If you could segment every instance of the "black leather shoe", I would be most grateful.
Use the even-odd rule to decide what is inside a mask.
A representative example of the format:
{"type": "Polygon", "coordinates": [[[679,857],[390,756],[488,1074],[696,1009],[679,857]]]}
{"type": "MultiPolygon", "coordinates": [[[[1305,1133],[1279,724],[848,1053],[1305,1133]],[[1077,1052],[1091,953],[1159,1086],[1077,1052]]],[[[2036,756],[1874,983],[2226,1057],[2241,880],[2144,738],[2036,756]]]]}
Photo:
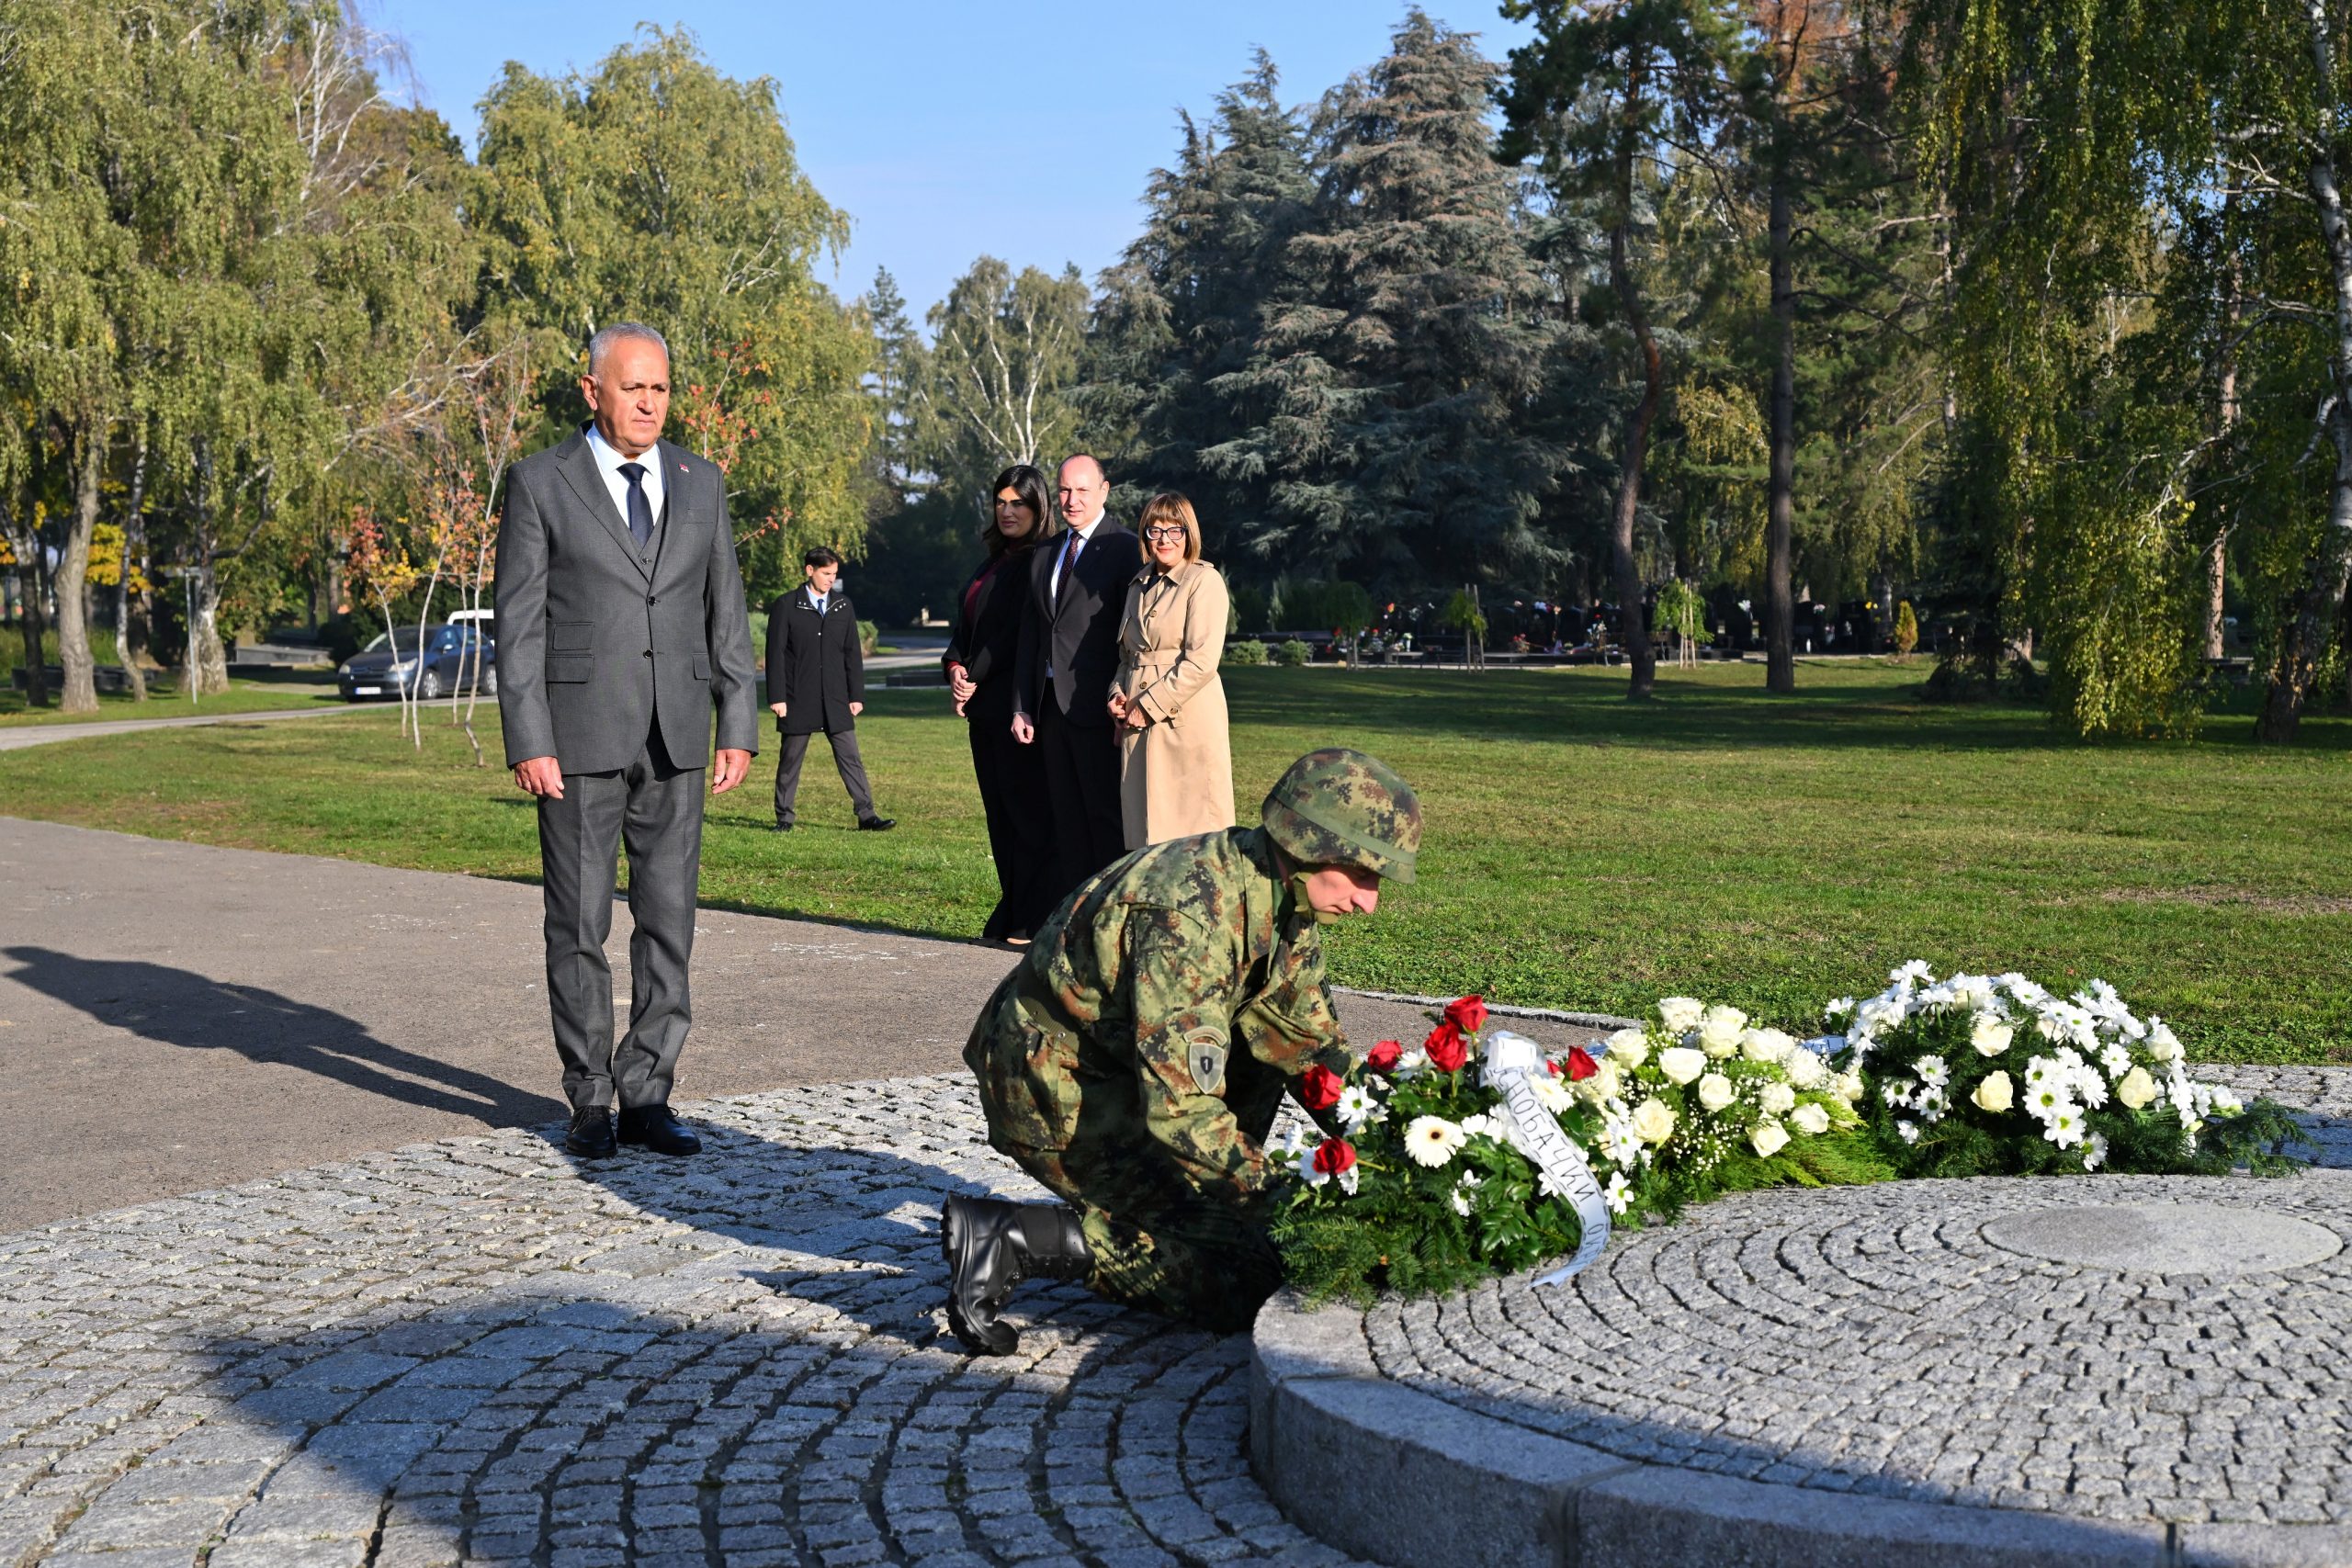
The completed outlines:
{"type": "Polygon", "coordinates": [[[999,1316],[1013,1287],[1027,1277],[1085,1280],[1092,1263],[1076,1212],[1059,1205],[1015,1205],[1004,1201],[957,1196],[946,1200],[942,1212],[942,1247],[950,1269],[948,1315],[950,1329],[966,1348],[975,1355],[1004,1355],[1018,1348],[1019,1333],[999,1316]]]}
{"type": "Polygon", "coordinates": [[[888,831],[896,826],[895,819],[878,817],[860,818],[857,824],[857,831],[888,831]]]}
{"type": "Polygon", "coordinates": [[[777,822],[773,825],[773,830],[779,833],[794,831],[795,824],[788,822],[777,822]]]}
{"type": "Polygon", "coordinates": [[[598,1159],[613,1157],[616,1150],[612,1117],[609,1108],[601,1106],[579,1109],[574,1111],[564,1145],[569,1152],[584,1158],[598,1159]]]}
{"type": "Polygon", "coordinates": [[[679,1156],[698,1154],[702,1145],[696,1134],[674,1117],[665,1104],[621,1109],[618,1118],[618,1141],[622,1144],[642,1146],[660,1154],[679,1156]]]}

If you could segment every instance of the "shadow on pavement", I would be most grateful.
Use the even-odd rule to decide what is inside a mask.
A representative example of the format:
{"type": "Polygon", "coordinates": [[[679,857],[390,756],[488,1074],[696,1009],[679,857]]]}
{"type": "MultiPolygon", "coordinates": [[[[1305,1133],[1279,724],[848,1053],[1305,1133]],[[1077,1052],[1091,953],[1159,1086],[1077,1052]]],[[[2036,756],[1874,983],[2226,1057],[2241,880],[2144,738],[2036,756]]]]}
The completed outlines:
{"type": "Polygon", "coordinates": [[[4,950],[17,966],[6,978],[70,1005],[102,1023],[166,1044],[194,1050],[231,1050],[254,1062],[291,1066],[401,1102],[468,1117],[492,1126],[528,1125],[562,1113],[560,1102],[492,1077],[382,1042],[354,1019],[266,989],[220,981],[190,971],[139,961],[87,959],[38,946],[19,945],[4,950]]]}

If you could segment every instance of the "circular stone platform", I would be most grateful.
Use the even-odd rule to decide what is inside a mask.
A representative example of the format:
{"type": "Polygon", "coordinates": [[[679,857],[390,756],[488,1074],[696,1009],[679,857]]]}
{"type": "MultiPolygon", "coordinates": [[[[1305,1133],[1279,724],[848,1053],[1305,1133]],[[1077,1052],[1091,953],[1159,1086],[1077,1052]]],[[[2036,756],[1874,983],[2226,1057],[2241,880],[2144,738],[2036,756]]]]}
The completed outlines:
{"type": "MultiPolygon", "coordinates": [[[[1567,1286],[1538,1290],[1524,1276],[1443,1300],[1311,1312],[1278,1298],[1258,1325],[1251,1446],[1260,1474],[1292,1517],[1334,1544],[1386,1562],[2080,1564],[2352,1563],[2352,1172],[2323,1168],[2283,1180],[2109,1177],[1910,1182],[1856,1189],[1741,1194],[1690,1212],[1679,1224],[1618,1235],[1602,1258],[1567,1286]]],[[[2340,1161],[2346,1124],[2318,1121],[2313,1131],[2330,1165],[2340,1161]]]]}

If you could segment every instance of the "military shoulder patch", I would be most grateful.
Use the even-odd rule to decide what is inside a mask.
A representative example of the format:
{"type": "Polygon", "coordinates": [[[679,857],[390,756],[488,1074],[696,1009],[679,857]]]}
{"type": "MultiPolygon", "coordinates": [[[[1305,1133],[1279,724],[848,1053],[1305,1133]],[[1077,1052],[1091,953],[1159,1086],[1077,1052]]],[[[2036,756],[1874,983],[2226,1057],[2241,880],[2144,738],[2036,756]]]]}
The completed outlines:
{"type": "Polygon", "coordinates": [[[1187,1067],[1198,1091],[1208,1095],[1222,1096],[1228,1051],[1227,1036],[1216,1029],[1204,1028],[1193,1031],[1185,1037],[1187,1067]]]}

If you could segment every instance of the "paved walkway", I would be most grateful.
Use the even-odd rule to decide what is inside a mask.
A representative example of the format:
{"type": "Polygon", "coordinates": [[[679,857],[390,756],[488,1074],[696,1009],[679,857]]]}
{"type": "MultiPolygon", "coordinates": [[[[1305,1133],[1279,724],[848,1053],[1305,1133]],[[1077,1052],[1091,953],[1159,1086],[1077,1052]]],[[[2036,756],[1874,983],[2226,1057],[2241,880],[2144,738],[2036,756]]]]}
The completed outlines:
{"type": "Polygon", "coordinates": [[[709,1146],[691,1163],[631,1153],[604,1166],[575,1165],[539,1133],[512,1131],[442,1141],[96,1217],[0,1242],[0,1562],[86,1568],[424,1568],[457,1564],[864,1564],[1339,1562],[1268,1504],[1244,1461],[1248,1347],[1105,1306],[1070,1287],[1024,1288],[1021,1352],[1004,1359],[967,1359],[944,1332],[935,1209],[949,1190],[1035,1191],[981,1143],[976,1100],[958,1077],[783,1090],[693,1107],[709,1146]]]}
{"type": "MultiPolygon", "coordinates": [[[[537,886],[164,841],[0,817],[0,1121],[11,1129],[8,1159],[0,1162],[0,1232],[483,1127],[536,1125],[563,1113],[546,1010],[537,886]]],[[[680,1099],[953,1070],[979,1005],[1014,960],[1004,950],[812,922],[705,910],[694,952],[695,1025],[677,1079],[680,1099]]],[[[1349,997],[1342,1004],[1350,1027],[1373,1038],[1427,1029],[1413,1008],[1349,997]]],[[[627,1016],[628,918],[617,904],[610,944],[619,1016],[627,1016]]]]}
{"type": "Polygon", "coordinates": [[[323,705],[296,708],[234,711],[167,717],[0,727],[0,752],[46,744],[149,730],[232,723],[273,722],[335,716],[358,711],[374,711],[359,705],[330,706],[323,705]]]}

